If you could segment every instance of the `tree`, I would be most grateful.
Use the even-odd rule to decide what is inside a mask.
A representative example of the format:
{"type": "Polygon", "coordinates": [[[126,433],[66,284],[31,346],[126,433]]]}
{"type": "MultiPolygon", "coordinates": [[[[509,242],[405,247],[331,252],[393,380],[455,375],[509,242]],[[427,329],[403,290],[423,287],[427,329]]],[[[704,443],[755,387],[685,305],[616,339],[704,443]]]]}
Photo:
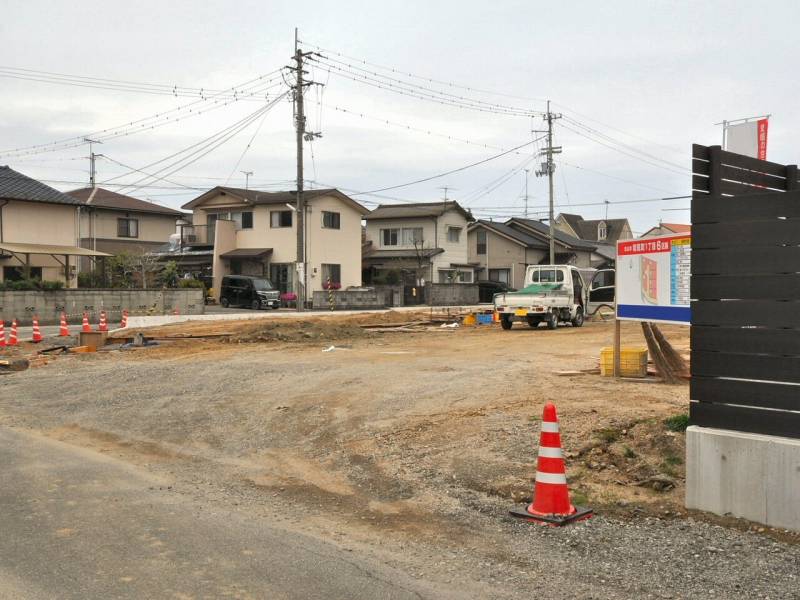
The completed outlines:
{"type": "Polygon", "coordinates": [[[430,263],[430,258],[426,250],[430,248],[422,238],[418,239],[415,236],[413,243],[416,263],[415,280],[415,285],[422,286],[422,282],[427,271],[427,267],[430,263]]]}

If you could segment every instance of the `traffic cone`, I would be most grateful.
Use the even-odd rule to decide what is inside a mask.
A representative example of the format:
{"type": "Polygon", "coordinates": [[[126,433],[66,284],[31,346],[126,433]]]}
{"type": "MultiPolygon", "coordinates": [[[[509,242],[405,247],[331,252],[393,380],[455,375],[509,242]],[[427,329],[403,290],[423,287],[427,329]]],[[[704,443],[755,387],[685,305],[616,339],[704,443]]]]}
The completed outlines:
{"type": "Polygon", "coordinates": [[[32,323],[32,340],[31,338],[32,343],[37,343],[41,342],[43,338],[39,329],[38,316],[34,315],[32,323]]]}
{"type": "Polygon", "coordinates": [[[128,312],[127,310],[123,310],[120,324],[120,328],[127,328],[128,312]]]}
{"type": "Polygon", "coordinates": [[[4,321],[0,319],[0,348],[6,347],[7,344],[4,326],[4,321]]]}
{"type": "Polygon", "coordinates": [[[108,326],[106,317],[106,313],[104,310],[100,312],[100,319],[98,329],[98,331],[108,331],[108,326]]]}
{"type": "Polygon", "coordinates": [[[172,315],[179,316],[179,312],[178,307],[175,307],[172,315]]]}
{"type": "Polygon", "coordinates": [[[91,332],[92,331],[87,312],[84,312],[83,315],[81,331],[85,333],[91,332]]]}
{"type": "Polygon", "coordinates": [[[509,513],[513,516],[544,524],[559,526],[578,520],[589,518],[593,513],[592,508],[576,507],[570,503],[556,409],[552,403],[547,403],[543,410],[533,502],[524,509],[512,509],[509,513]]]}
{"type": "Polygon", "coordinates": [[[66,316],[64,312],[61,313],[60,326],[59,337],[66,337],[70,335],[67,322],[66,316]]]}
{"type": "Polygon", "coordinates": [[[492,320],[495,324],[496,323],[500,322],[500,317],[498,312],[496,311],[494,311],[492,316],[492,320]]]}
{"type": "Polygon", "coordinates": [[[11,327],[8,344],[8,346],[18,346],[18,337],[17,330],[18,326],[16,318],[12,322],[11,327]]]}

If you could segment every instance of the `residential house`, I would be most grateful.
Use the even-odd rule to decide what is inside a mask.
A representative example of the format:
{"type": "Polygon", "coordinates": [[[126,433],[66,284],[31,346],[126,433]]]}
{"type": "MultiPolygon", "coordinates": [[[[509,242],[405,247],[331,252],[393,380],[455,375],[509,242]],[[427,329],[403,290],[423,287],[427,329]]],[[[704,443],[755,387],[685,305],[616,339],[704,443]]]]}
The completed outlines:
{"type": "Polygon", "coordinates": [[[579,239],[590,242],[596,245],[596,250],[592,262],[592,267],[611,267],[615,264],[617,241],[634,238],[628,219],[606,219],[586,220],[580,215],[565,213],[560,213],[554,221],[556,227],[560,230],[579,239]]]}
{"type": "Polygon", "coordinates": [[[680,235],[691,234],[691,225],[686,224],[666,223],[661,222],[658,226],[652,228],[647,231],[641,236],[642,238],[663,236],[680,235]]]}
{"type": "MultiPolygon", "coordinates": [[[[65,193],[81,202],[79,228],[79,246],[113,254],[126,253],[137,255],[150,252],[164,245],[176,231],[176,222],[184,216],[180,211],[97,187],[88,187],[67,192],[65,193]]],[[[84,261],[81,266],[84,271],[88,266],[84,261]]]]}
{"type": "Polygon", "coordinates": [[[0,281],[28,278],[52,281],[61,281],[68,287],[77,287],[78,257],[99,258],[109,256],[105,253],[79,247],[77,243],[79,236],[79,209],[81,201],[14,170],[7,166],[0,166],[0,281]]]}
{"type": "MultiPolygon", "coordinates": [[[[549,226],[541,221],[513,217],[504,223],[480,220],[470,225],[468,233],[469,260],[476,263],[480,279],[503,282],[514,288],[520,289],[524,284],[524,277],[527,265],[549,264],[549,226]]],[[[574,264],[580,267],[590,267],[596,249],[595,245],[583,241],[556,229],[554,234],[555,258],[557,264],[574,264]]]]}
{"type": "MultiPolygon", "coordinates": [[[[202,194],[182,207],[193,211],[192,224],[181,226],[181,233],[170,249],[160,253],[163,258],[176,259],[181,265],[190,265],[192,269],[212,271],[212,288],[218,294],[222,276],[230,274],[238,274],[269,277],[282,292],[297,292],[297,244],[296,191],[271,192],[218,186],[202,194]]],[[[368,210],[351,198],[336,189],[305,190],[306,214],[305,224],[306,232],[307,298],[311,298],[312,292],[322,290],[328,280],[343,287],[361,286],[361,219],[368,210]]]]}
{"type": "Polygon", "coordinates": [[[366,227],[363,263],[365,281],[372,281],[393,270],[401,272],[407,285],[421,285],[420,280],[438,283],[472,283],[475,279],[474,272],[477,265],[468,259],[467,230],[469,223],[474,220],[471,214],[454,201],[381,205],[365,216],[366,227]]]}

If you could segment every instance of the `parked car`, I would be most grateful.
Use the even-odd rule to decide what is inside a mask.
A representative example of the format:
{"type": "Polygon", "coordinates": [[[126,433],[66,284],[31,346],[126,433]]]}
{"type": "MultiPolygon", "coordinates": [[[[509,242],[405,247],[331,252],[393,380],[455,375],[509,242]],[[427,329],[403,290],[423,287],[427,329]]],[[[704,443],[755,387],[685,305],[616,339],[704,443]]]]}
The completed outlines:
{"type": "Polygon", "coordinates": [[[223,276],[220,292],[220,303],[223,307],[236,306],[244,306],[256,310],[268,307],[275,309],[280,308],[280,291],[274,287],[269,279],[247,276],[235,275],[223,276]]]}
{"type": "Polygon", "coordinates": [[[490,280],[479,280],[477,283],[479,287],[479,303],[493,303],[494,294],[514,291],[514,288],[509,287],[506,283],[490,280]]]}

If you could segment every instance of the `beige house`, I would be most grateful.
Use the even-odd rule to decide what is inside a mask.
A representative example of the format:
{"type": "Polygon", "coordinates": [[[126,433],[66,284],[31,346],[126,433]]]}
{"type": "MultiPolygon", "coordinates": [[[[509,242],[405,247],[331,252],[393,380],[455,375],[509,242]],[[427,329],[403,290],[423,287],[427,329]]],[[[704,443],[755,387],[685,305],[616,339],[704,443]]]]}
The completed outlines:
{"type": "Polygon", "coordinates": [[[684,224],[668,223],[660,222],[658,226],[652,228],[647,231],[641,236],[642,238],[664,236],[691,234],[691,225],[684,224]]]}
{"type": "MultiPolygon", "coordinates": [[[[116,254],[124,252],[135,255],[146,253],[163,246],[176,231],[176,222],[184,215],[180,211],[97,187],[89,187],[70,191],[65,193],[80,202],[79,243],[80,247],[116,254]]],[[[88,267],[83,261],[82,270],[88,267]]]]}
{"type": "MultiPolygon", "coordinates": [[[[296,192],[270,192],[224,187],[215,187],[182,207],[193,211],[192,224],[182,227],[180,238],[172,252],[180,263],[209,264],[212,270],[213,288],[218,295],[222,276],[229,274],[267,276],[283,292],[297,291],[297,261],[296,192]]],[[[343,287],[361,286],[361,220],[367,209],[337,189],[306,190],[306,233],[307,297],[320,290],[328,280],[343,287]]]]}
{"type": "Polygon", "coordinates": [[[0,166],[0,281],[28,278],[51,281],[63,281],[67,287],[77,287],[78,257],[105,257],[105,253],[77,247],[80,201],[5,166],[0,166]]]}
{"type": "Polygon", "coordinates": [[[363,259],[365,276],[372,280],[391,270],[399,270],[404,276],[407,284],[418,284],[417,278],[436,283],[472,283],[475,279],[475,264],[470,261],[467,243],[467,230],[469,223],[474,220],[472,214],[453,201],[446,202],[381,205],[366,215],[365,245],[363,259]]]}
{"type": "MultiPolygon", "coordinates": [[[[525,271],[528,265],[549,264],[549,226],[542,222],[528,219],[514,218],[504,223],[480,220],[470,225],[468,235],[469,260],[477,265],[478,277],[482,280],[498,281],[517,289],[523,286],[525,271]]],[[[592,266],[592,257],[596,251],[596,247],[556,229],[555,234],[555,258],[557,264],[573,264],[580,267],[592,266]]]]}

